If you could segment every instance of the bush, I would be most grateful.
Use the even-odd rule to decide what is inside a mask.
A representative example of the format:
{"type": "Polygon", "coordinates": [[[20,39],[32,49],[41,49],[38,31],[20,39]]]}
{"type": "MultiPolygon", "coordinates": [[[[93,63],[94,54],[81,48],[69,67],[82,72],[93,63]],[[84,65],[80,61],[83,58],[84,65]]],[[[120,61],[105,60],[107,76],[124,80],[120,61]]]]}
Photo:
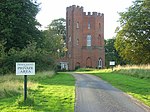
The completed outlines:
{"type": "Polygon", "coordinates": [[[31,43],[25,48],[21,50],[12,48],[12,49],[9,50],[7,54],[4,54],[0,56],[0,66],[1,66],[0,70],[0,74],[3,75],[9,73],[15,73],[15,68],[16,62],[35,62],[36,64],[36,71],[38,71],[53,70],[55,67],[55,63],[54,58],[50,57],[50,56],[49,52],[45,51],[44,49],[38,48],[37,47],[35,42],[34,42],[32,43],[31,43]]]}

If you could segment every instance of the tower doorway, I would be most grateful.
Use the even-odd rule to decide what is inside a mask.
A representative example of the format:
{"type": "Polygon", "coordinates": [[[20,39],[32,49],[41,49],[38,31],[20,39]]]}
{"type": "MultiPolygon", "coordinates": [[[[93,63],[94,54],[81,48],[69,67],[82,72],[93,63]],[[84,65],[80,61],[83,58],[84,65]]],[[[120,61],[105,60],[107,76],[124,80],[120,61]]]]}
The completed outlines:
{"type": "Polygon", "coordinates": [[[92,66],[92,60],[89,56],[86,60],[86,66],[87,68],[91,68],[92,66]]]}

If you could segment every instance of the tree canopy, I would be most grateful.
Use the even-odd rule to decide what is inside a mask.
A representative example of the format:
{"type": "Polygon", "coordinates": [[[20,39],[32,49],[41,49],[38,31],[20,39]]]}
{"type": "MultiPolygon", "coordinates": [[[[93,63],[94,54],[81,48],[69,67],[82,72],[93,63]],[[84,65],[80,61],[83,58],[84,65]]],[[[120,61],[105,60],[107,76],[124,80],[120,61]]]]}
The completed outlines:
{"type": "Polygon", "coordinates": [[[64,18],[60,18],[58,19],[54,19],[48,26],[49,29],[53,30],[56,34],[61,35],[62,35],[65,41],[66,33],[66,20],[64,18]]]}
{"type": "Polygon", "coordinates": [[[51,22],[48,26],[48,29],[44,31],[44,38],[45,36],[44,44],[45,48],[50,51],[53,56],[59,58],[57,57],[61,57],[65,55],[65,51],[67,50],[66,47],[65,43],[66,33],[66,20],[63,18],[58,18],[60,19],[56,19],[51,22]]]}
{"type": "Polygon", "coordinates": [[[121,57],[126,60],[132,62],[130,63],[139,64],[146,64],[150,63],[150,1],[148,0],[137,0],[132,4],[134,5],[130,6],[126,12],[122,12],[118,14],[120,14],[120,20],[119,18],[120,26],[117,30],[117,33],[115,45],[116,50],[118,51],[121,57]]]}
{"type": "Polygon", "coordinates": [[[41,38],[41,33],[38,29],[37,27],[41,24],[37,23],[36,16],[39,10],[38,5],[35,1],[27,0],[1,0],[0,3],[0,41],[3,42],[1,41],[5,42],[5,46],[7,51],[12,48],[17,48],[21,49],[25,48],[30,41],[33,41],[40,42],[41,38]]]}

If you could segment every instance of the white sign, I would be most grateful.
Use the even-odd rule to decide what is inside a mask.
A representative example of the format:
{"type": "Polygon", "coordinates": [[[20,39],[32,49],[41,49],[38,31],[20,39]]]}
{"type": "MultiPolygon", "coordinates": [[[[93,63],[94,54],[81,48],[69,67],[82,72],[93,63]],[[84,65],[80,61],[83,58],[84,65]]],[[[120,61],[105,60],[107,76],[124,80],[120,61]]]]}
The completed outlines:
{"type": "Polygon", "coordinates": [[[109,65],[110,64],[111,65],[115,65],[115,61],[110,61],[109,65]]]}
{"type": "Polygon", "coordinates": [[[16,75],[35,75],[35,62],[17,62],[16,65],[16,75]]]}

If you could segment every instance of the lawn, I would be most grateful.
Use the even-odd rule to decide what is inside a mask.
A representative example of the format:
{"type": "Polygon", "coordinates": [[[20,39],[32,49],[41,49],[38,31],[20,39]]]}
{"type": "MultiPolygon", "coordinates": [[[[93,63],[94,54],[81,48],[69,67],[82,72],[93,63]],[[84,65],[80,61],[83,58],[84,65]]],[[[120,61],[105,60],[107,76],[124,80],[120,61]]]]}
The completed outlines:
{"type": "Polygon", "coordinates": [[[110,83],[117,88],[118,88],[123,91],[130,95],[131,95],[136,98],[138,99],[147,105],[150,106],[150,79],[141,79],[136,77],[130,76],[132,75],[127,75],[119,73],[112,72],[111,70],[95,70],[89,71],[87,70],[81,73],[86,73],[95,75],[110,83]]]}
{"type": "Polygon", "coordinates": [[[75,80],[71,75],[64,73],[59,73],[52,75],[51,73],[45,72],[47,73],[39,73],[34,76],[29,76],[28,79],[28,98],[26,102],[23,101],[23,95],[22,97],[23,92],[23,88],[22,90],[23,84],[23,77],[19,76],[12,75],[10,76],[0,76],[0,85],[4,85],[0,87],[0,94],[1,92],[0,99],[0,108],[1,112],[74,112],[75,93],[75,89],[74,84],[75,86],[75,80]]]}

